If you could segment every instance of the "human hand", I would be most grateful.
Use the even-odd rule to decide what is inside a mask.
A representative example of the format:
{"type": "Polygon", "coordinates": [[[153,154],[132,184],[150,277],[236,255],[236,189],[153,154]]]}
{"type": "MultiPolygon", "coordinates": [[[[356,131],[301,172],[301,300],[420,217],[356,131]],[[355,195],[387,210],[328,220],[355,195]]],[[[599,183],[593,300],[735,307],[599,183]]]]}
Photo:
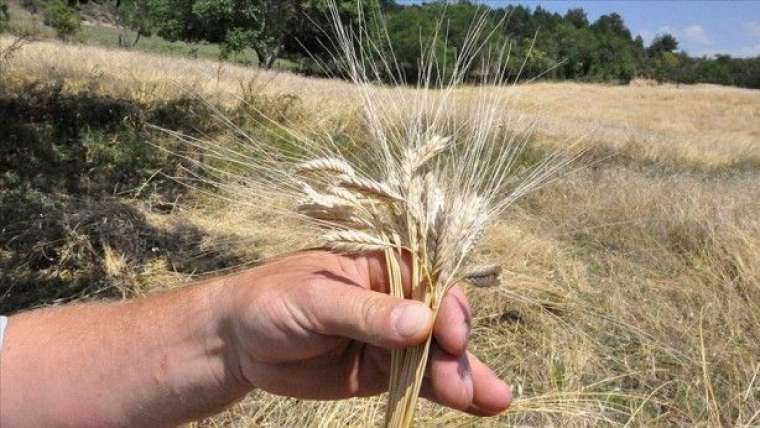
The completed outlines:
{"type": "MultiPolygon", "coordinates": [[[[237,353],[238,377],[252,386],[275,394],[308,399],[336,399],[375,395],[387,390],[390,355],[389,350],[412,346],[424,342],[432,328],[434,339],[422,391],[423,396],[450,407],[481,416],[495,415],[505,410],[511,402],[511,391],[487,366],[466,350],[471,320],[470,308],[462,289],[455,285],[443,300],[437,319],[433,321],[431,311],[423,304],[389,296],[384,259],[381,253],[356,256],[339,255],[323,251],[311,251],[283,258],[231,277],[232,288],[225,287],[233,347],[237,353]]],[[[408,290],[408,268],[404,276],[408,290]]]]}

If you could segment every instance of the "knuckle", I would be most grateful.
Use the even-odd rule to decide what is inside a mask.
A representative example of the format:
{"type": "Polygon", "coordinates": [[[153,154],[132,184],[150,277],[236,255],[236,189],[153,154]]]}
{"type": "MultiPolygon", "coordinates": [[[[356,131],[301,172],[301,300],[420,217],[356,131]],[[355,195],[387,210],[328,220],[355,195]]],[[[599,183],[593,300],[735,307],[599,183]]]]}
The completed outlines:
{"type": "Polygon", "coordinates": [[[378,333],[378,314],[382,313],[383,304],[379,296],[368,296],[360,300],[357,305],[357,319],[362,323],[363,330],[374,337],[376,337],[378,333]]]}
{"type": "Polygon", "coordinates": [[[304,302],[310,305],[324,298],[325,292],[326,293],[324,280],[317,277],[310,276],[298,286],[295,290],[304,302]]]}
{"type": "Polygon", "coordinates": [[[321,279],[317,277],[308,277],[297,286],[293,288],[294,299],[300,308],[300,312],[306,317],[309,324],[319,329],[323,327],[329,327],[330,321],[330,314],[325,312],[325,300],[330,298],[325,282],[321,279]]]}

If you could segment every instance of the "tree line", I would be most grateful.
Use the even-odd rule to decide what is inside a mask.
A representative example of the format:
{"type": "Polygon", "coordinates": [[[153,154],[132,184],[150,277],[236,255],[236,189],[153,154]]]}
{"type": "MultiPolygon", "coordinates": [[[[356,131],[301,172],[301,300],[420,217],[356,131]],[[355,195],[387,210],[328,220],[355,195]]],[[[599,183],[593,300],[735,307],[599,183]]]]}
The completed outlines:
{"type": "MultiPolygon", "coordinates": [[[[443,76],[454,71],[451,59],[466,48],[465,41],[476,19],[484,19],[484,28],[493,29],[467,78],[475,79],[482,75],[488,57],[499,46],[509,46],[509,59],[500,71],[507,80],[543,79],[626,83],[635,78],[644,78],[680,83],[712,83],[760,89],[760,58],[734,58],[724,54],[711,57],[692,57],[680,49],[678,41],[672,34],[659,34],[647,45],[641,37],[633,35],[617,12],[601,16],[592,22],[582,8],[569,9],[564,15],[539,7],[533,9],[520,5],[491,8],[468,1],[448,2],[436,1],[414,5],[400,5],[392,0],[335,0],[340,17],[351,28],[363,23],[368,39],[363,41],[379,49],[392,49],[399,71],[412,84],[421,72],[419,59],[426,47],[432,49],[438,62],[434,72],[443,76]],[[373,19],[382,18],[384,25],[373,25],[373,19]]],[[[141,37],[155,34],[172,41],[204,42],[220,44],[222,58],[248,48],[256,52],[260,67],[271,68],[277,59],[287,59],[295,63],[301,72],[312,74],[330,74],[341,68],[333,56],[329,0],[99,0],[100,4],[109,8],[116,25],[123,30],[124,46],[136,45],[141,37]]],[[[77,31],[79,18],[76,10],[89,0],[23,0],[21,4],[44,11],[47,22],[65,38],[77,31]]],[[[0,30],[9,17],[4,1],[0,0],[0,30]]],[[[393,76],[381,74],[377,78],[390,80],[393,76]]]]}

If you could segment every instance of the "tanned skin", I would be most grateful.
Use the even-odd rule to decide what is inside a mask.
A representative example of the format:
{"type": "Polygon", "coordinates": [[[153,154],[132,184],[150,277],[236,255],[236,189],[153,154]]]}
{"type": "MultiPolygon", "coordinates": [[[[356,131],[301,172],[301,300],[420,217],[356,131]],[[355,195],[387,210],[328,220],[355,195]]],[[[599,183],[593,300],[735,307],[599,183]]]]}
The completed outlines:
{"type": "Polygon", "coordinates": [[[172,426],[218,413],[255,389],[296,398],[328,400],[375,395],[387,390],[389,350],[422,343],[432,329],[435,338],[422,395],[447,406],[485,417],[503,412],[511,402],[510,388],[466,349],[472,314],[461,288],[454,287],[443,302],[437,321],[424,305],[389,296],[382,254],[346,256],[320,251],[313,251],[282,258],[240,273],[205,281],[171,291],[125,302],[81,304],[33,311],[10,317],[0,361],[0,427],[69,426],[172,426]]]}

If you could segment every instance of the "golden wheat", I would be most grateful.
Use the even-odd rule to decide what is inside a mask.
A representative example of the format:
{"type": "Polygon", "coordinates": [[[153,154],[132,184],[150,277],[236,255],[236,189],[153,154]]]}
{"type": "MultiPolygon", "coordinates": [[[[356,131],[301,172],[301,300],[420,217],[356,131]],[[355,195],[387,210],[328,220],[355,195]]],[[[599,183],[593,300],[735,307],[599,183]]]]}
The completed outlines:
{"type": "MultiPolygon", "coordinates": [[[[491,266],[464,273],[486,227],[516,200],[545,183],[573,158],[561,154],[549,155],[532,167],[518,165],[520,153],[528,143],[525,135],[501,132],[502,103],[491,91],[481,90],[479,101],[466,109],[456,105],[453,95],[484,45],[477,39],[485,19],[476,20],[470,37],[455,61],[451,77],[435,76],[433,45],[423,55],[424,66],[411,104],[403,86],[380,87],[373,82],[374,76],[395,74],[384,52],[360,47],[357,36],[345,28],[334,14],[338,63],[344,64],[363,111],[366,141],[358,145],[362,156],[340,150],[337,141],[312,137],[272,122],[273,126],[293,137],[293,144],[272,148],[269,142],[242,135],[242,145],[203,141],[171,133],[197,149],[205,150],[203,158],[232,163],[236,173],[191,160],[207,174],[199,179],[224,191],[230,200],[249,200],[251,204],[284,197],[298,202],[284,215],[298,214],[327,249],[344,252],[384,252],[392,296],[424,302],[436,316],[444,296],[457,281],[464,280],[480,287],[498,285],[500,269],[491,266]],[[411,260],[411,290],[403,289],[400,262],[407,254],[411,260]]],[[[392,352],[389,397],[386,412],[386,426],[405,427],[412,425],[431,342],[430,336],[424,344],[392,352]]],[[[501,75],[484,77],[483,85],[504,85],[501,75]]],[[[504,47],[496,56],[500,62],[506,60],[504,47]]],[[[224,117],[221,122],[233,126],[224,117]]]]}

